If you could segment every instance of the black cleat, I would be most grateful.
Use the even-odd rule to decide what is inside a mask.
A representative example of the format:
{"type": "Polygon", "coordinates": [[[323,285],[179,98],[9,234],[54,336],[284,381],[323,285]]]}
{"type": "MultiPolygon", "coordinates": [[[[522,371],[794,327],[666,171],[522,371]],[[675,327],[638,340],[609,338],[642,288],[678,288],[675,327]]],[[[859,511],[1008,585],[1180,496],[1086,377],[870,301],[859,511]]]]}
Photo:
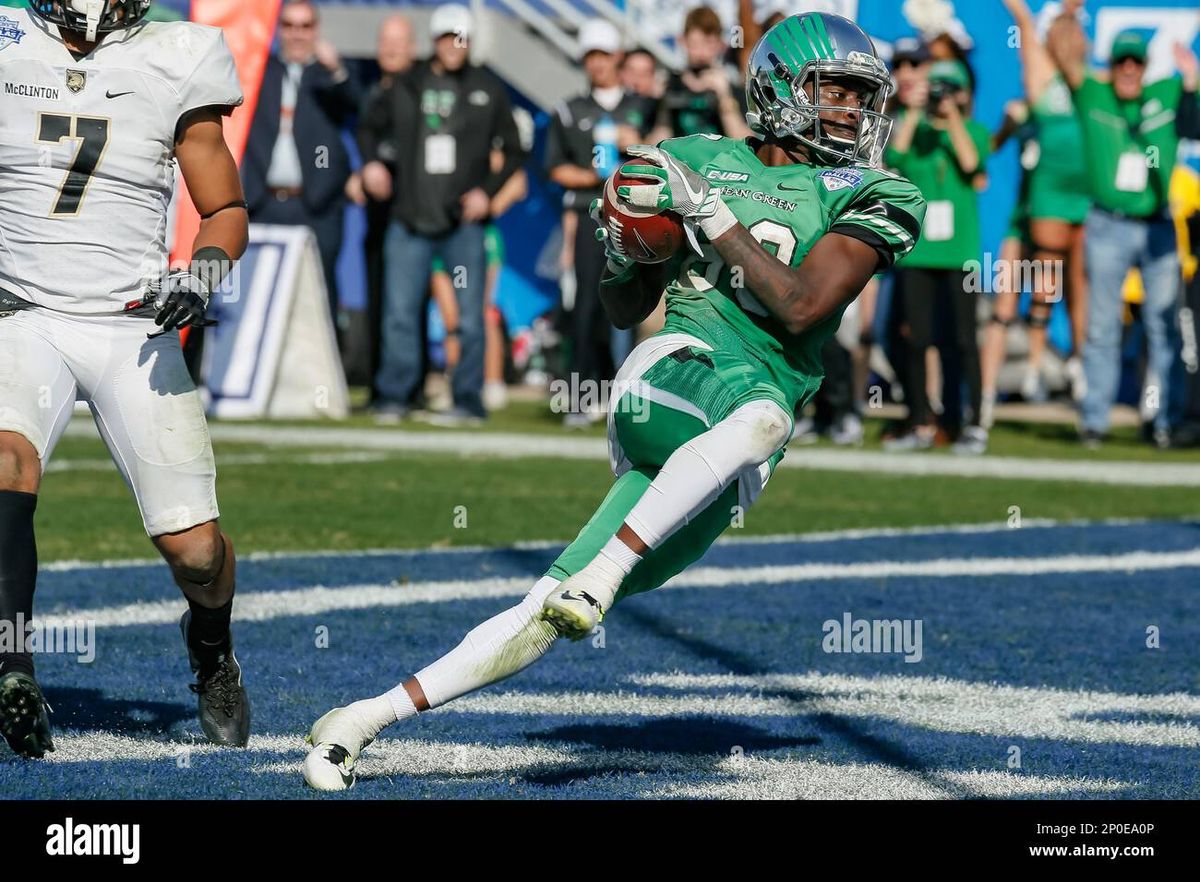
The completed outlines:
{"type": "Polygon", "coordinates": [[[0,676],[0,730],[13,752],[25,758],[41,759],[47,751],[55,751],[45,699],[34,677],[21,672],[11,672],[0,676]]]}
{"type": "Polygon", "coordinates": [[[251,717],[250,701],[242,684],[241,669],[233,652],[232,643],[222,649],[209,651],[194,648],[188,638],[188,633],[191,615],[189,611],[184,613],[180,625],[188,649],[189,665],[198,682],[189,685],[189,689],[198,695],[199,718],[202,730],[210,742],[223,746],[245,747],[249,740],[251,717]]]}

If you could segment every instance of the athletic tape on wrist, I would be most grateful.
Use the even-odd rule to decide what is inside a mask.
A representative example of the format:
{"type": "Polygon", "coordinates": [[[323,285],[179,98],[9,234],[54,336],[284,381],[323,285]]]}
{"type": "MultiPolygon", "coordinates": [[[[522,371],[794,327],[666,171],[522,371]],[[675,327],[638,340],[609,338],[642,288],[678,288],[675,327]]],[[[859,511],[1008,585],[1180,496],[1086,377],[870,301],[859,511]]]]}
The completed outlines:
{"type": "Polygon", "coordinates": [[[718,200],[717,207],[712,216],[700,220],[698,226],[710,242],[714,241],[726,232],[734,225],[738,223],[737,219],[727,205],[722,201],[718,200]]]}

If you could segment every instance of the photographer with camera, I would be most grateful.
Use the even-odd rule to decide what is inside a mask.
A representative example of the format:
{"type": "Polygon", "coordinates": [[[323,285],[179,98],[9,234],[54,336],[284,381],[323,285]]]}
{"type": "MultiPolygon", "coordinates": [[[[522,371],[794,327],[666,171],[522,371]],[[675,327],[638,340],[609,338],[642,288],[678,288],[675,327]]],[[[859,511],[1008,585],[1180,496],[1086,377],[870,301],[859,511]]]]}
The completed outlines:
{"type": "Polygon", "coordinates": [[[730,70],[724,63],[727,46],[721,21],[717,13],[709,6],[699,6],[690,10],[685,17],[681,45],[687,62],[684,70],[670,75],[659,103],[658,118],[647,140],[652,145],[664,139],[695,134],[714,134],[737,138],[749,137],[750,131],[745,122],[744,90],[737,69],[730,70]]]}
{"type": "MultiPolygon", "coordinates": [[[[965,65],[957,61],[940,61],[931,65],[927,83],[917,82],[906,96],[884,162],[918,186],[928,205],[921,240],[899,266],[899,281],[903,289],[903,317],[907,341],[905,396],[909,405],[907,433],[888,444],[889,449],[905,450],[930,448],[937,433],[931,416],[927,389],[926,350],[935,343],[935,318],[939,313],[951,316],[953,348],[942,356],[956,355],[970,392],[970,419],[955,445],[956,452],[978,454],[987,450],[987,431],[981,427],[981,380],[976,321],[976,294],[966,290],[966,262],[979,259],[982,248],[975,180],[990,152],[990,134],[982,124],[968,116],[971,99],[970,78],[965,65]]],[[[955,391],[943,390],[943,401],[955,391]]],[[[947,430],[953,433],[960,427],[950,425],[947,430]]]]}

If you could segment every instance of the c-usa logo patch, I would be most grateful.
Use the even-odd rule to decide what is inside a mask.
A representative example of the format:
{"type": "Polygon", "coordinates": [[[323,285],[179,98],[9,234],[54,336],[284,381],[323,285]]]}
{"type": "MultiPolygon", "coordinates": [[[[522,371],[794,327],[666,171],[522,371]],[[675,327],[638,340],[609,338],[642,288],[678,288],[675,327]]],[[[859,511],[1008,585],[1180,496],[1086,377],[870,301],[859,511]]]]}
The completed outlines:
{"type": "Polygon", "coordinates": [[[856,187],[862,183],[864,176],[861,171],[853,168],[836,168],[822,171],[818,176],[827,190],[832,191],[856,187]]]}
{"type": "Polygon", "coordinates": [[[0,16],[0,51],[15,43],[20,43],[26,32],[21,29],[18,22],[6,16],[0,16]]]}

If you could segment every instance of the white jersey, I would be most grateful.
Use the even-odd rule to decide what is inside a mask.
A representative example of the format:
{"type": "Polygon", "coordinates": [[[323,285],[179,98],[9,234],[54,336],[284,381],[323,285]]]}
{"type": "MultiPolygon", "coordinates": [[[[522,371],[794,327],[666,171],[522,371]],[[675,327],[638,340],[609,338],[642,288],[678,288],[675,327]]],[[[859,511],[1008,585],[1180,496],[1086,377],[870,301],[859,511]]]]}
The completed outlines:
{"type": "Polygon", "coordinates": [[[230,110],[244,100],[234,64],[221,30],[188,22],[146,23],[108,34],[88,56],[76,61],[55,27],[25,10],[0,8],[0,287],[38,305],[73,313],[112,313],[144,295],[151,280],[161,278],[168,260],[167,219],[175,182],[174,144],[178,122],[189,111],[210,106],[230,110]]]}

